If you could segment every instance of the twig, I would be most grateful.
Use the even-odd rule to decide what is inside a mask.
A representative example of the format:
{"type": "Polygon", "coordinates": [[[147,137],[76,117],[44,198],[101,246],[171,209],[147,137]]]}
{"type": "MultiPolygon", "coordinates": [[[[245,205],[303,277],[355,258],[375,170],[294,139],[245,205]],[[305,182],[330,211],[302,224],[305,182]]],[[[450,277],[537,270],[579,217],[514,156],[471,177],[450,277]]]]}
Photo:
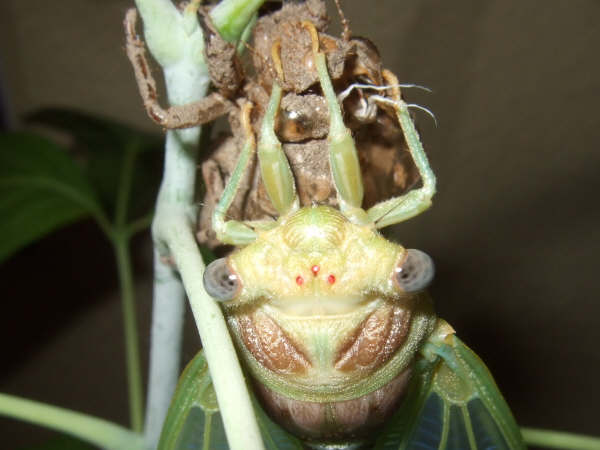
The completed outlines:
{"type": "MultiPolygon", "coordinates": [[[[197,213],[194,200],[197,165],[197,150],[200,134],[200,127],[171,131],[166,132],[165,167],[152,228],[157,256],[174,258],[192,307],[213,381],[230,448],[236,450],[263,449],[261,437],[243,375],[223,316],[217,304],[206,294],[202,282],[204,266],[194,236],[197,213]]],[[[203,55],[203,37],[194,12],[188,9],[181,13],[168,0],[135,0],[144,22],[145,37],[150,51],[163,69],[169,100],[173,106],[197,101],[205,97],[209,84],[208,72],[203,55]]],[[[156,309],[153,315],[153,338],[150,374],[164,370],[176,374],[180,351],[180,340],[166,337],[164,328],[179,327],[174,323],[160,325],[156,309]]],[[[173,390],[171,375],[165,380],[153,376],[149,390],[146,436],[146,445],[153,449],[157,442],[157,428],[161,428],[168,406],[166,393],[173,390]]],[[[226,12],[229,5],[231,12],[212,19],[231,33],[241,34],[247,23],[239,24],[239,18],[245,15],[251,18],[262,1],[252,0],[227,0],[219,5],[226,12]]],[[[184,292],[173,275],[157,264],[154,303],[178,309],[184,292]],[[168,289],[159,288],[161,277],[167,276],[168,289]]],[[[174,321],[178,313],[169,315],[174,321]]]]}
{"type": "Polygon", "coordinates": [[[185,308],[185,292],[182,284],[174,269],[155,250],[154,255],[154,269],[153,308],[150,345],[150,356],[145,433],[146,441],[152,449],[159,440],[165,416],[177,384],[181,359],[180,354],[185,308]]]}

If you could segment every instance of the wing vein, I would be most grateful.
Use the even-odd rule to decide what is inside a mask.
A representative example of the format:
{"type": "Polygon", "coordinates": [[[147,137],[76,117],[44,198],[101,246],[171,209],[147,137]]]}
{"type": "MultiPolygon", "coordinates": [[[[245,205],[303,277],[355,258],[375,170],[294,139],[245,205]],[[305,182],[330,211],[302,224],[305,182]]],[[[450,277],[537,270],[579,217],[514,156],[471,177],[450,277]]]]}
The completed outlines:
{"type": "Polygon", "coordinates": [[[445,400],[443,403],[443,418],[442,422],[443,426],[442,430],[442,434],[438,448],[440,450],[446,449],[448,439],[450,419],[450,408],[447,402],[445,400]]]}
{"type": "Polygon", "coordinates": [[[211,431],[212,419],[213,414],[207,413],[205,413],[204,433],[203,438],[203,450],[210,450],[211,431]]]}
{"type": "Polygon", "coordinates": [[[462,406],[461,409],[464,420],[466,430],[469,442],[470,448],[473,450],[477,450],[477,446],[474,434],[470,417],[468,410],[466,406],[462,406]]]}

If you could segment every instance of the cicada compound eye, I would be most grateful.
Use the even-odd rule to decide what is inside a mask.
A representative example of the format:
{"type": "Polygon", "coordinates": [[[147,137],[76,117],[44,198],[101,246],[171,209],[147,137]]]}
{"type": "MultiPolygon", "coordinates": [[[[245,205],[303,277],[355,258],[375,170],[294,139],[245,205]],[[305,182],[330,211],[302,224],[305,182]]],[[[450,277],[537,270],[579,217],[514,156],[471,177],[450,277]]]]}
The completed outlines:
{"type": "Polygon", "coordinates": [[[406,249],[407,254],[402,263],[395,270],[395,280],[402,290],[409,293],[413,293],[423,290],[430,284],[434,277],[435,271],[435,267],[433,261],[429,255],[417,249],[406,249]]]}
{"type": "Polygon", "coordinates": [[[210,263],[206,268],[204,272],[203,279],[204,286],[208,294],[217,301],[223,302],[228,301],[234,298],[238,292],[241,286],[239,278],[228,265],[227,258],[220,258],[210,263]]]}

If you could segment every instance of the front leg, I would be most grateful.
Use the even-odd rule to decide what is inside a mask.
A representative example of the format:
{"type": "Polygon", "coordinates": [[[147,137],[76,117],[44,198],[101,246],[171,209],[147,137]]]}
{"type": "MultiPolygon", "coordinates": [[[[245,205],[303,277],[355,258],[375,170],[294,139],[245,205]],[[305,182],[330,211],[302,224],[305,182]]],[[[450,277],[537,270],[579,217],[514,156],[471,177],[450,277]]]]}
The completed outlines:
{"type": "Polygon", "coordinates": [[[377,204],[368,210],[368,215],[375,223],[377,228],[381,228],[407,220],[421,213],[431,205],[431,200],[436,190],[436,179],[432,170],[409,112],[408,106],[401,97],[397,77],[390,71],[384,69],[383,74],[385,80],[392,88],[392,99],[379,96],[371,96],[373,100],[393,106],[411,154],[422,180],[422,187],[411,191],[404,195],[387,200],[377,204]]]}
{"type": "Polygon", "coordinates": [[[361,207],[364,194],[364,190],[360,165],[357,151],[351,132],[344,124],[342,111],[333,87],[327,68],[325,54],[319,50],[320,43],[317,30],[312,22],[302,22],[305,28],[310,34],[312,42],[313,61],[318,74],[319,80],[329,111],[329,124],[328,141],[330,165],[333,180],[337,193],[338,200],[342,213],[352,221],[356,223],[367,223],[367,218],[364,211],[361,207]]]}
{"type": "MultiPolygon", "coordinates": [[[[299,201],[293,176],[288,159],[283,150],[282,145],[275,132],[276,119],[280,104],[282,93],[282,88],[277,80],[273,80],[270,98],[262,120],[258,144],[258,156],[262,180],[271,203],[281,216],[299,209],[299,201]]],[[[271,50],[273,63],[280,79],[283,79],[283,70],[279,54],[280,48],[279,43],[275,43],[271,50]]]]}
{"type": "Polygon", "coordinates": [[[218,93],[213,93],[199,101],[183,105],[175,105],[165,109],[159,105],[156,83],[151,73],[146,54],[144,42],[136,35],[137,10],[133,7],[127,11],[124,22],[126,37],[126,49],[127,55],[133,67],[138,88],[148,115],[156,123],[167,129],[176,129],[193,127],[210,122],[227,113],[234,107],[233,103],[218,93]]]}
{"type": "Polygon", "coordinates": [[[254,241],[257,236],[256,230],[262,230],[271,228],[277,222],[269,221],[247,221],[227,220],[227,212],[234,198],[240,187],[243,176],[247,169],[256,150],[256,144],[250,121],[250,114],[252,107],[251,102],[246,102],[241,109],[241,122],[245,135],[245,143],[240,153],[239,158],[228,182],[222,192],[221,198],[215,208],[212,217],[212,227],[216,234],[218,240],[225,244],[238,245],[246,245],[254,241]]]}

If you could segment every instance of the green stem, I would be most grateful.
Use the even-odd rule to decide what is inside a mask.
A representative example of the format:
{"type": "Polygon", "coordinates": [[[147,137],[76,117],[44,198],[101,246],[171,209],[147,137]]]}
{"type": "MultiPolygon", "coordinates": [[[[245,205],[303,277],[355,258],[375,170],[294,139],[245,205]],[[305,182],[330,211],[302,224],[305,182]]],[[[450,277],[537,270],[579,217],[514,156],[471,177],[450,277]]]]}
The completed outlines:
{"type": "Polygon", "coordinates": [[[531,428],[520,428],[525,442],[529,445],[533,445],[545,448],[555,448],[573,450],[595,450],[600,449],[600,438],[596,437],[556,431],[531,428]]]}
{"type": "Polygon", "coordinates": [[[133,178],[135,160],[139,146],[139,140],[136,139],[128,143],[123,159],[119,182],[115,214],[115,231],[112,235],[120,282],[124,333],[125,337],[127,374],[131,428],[137,432],[141,432],[143,428],[143,410],[141,369],[135,305],[135,294],[130,256],[129,241],[131,227],[127,227],[127,215],[133,178]]]}
{"type": "Polygon", "coordinates": [[[185,211],[167,216],[157,215],[158,220],[163,222],[155,225],[165,232],[166,241],[180,273],[201,338],[204,351],[217,397],[220,411],[227,437],[229,448],[233,450],[264,450],[260,431],[242,370],[220,306],[205,292],[202,276],[205,266],[199,251],[193,229],[187,221],[185,211]]]}
{"type": "Polygon", "coordinates": [[[142,449],[143,440],[141,436],[113,423],[92,416],[45,404],[0,393],[0,414],[13,418],[44,426],[59,431],[64,432],[100,447],[115,450],[133,450],[142,449]]]}
{"type": "Polygon", "coordinates": [[[127,220],[127,214],[134,170],[134,165],[139,145],[138,138],[128,144],[124,154],[121,170],[119,183],[119,187],[116,201],[115,218],[115,223],[117,227],[121,227],[125,225],[127,220]]]}
{"type": "Polygon", "coordinates": [[[137,432],[141,432],[143,428],[143,415],[142,384],[135,304],[135,296],[129,247],[129,240],[124,233],[114,233],[113,242],[118,269],[120,284],[125,340],[128,388],[131,428],[137,432]]]}

